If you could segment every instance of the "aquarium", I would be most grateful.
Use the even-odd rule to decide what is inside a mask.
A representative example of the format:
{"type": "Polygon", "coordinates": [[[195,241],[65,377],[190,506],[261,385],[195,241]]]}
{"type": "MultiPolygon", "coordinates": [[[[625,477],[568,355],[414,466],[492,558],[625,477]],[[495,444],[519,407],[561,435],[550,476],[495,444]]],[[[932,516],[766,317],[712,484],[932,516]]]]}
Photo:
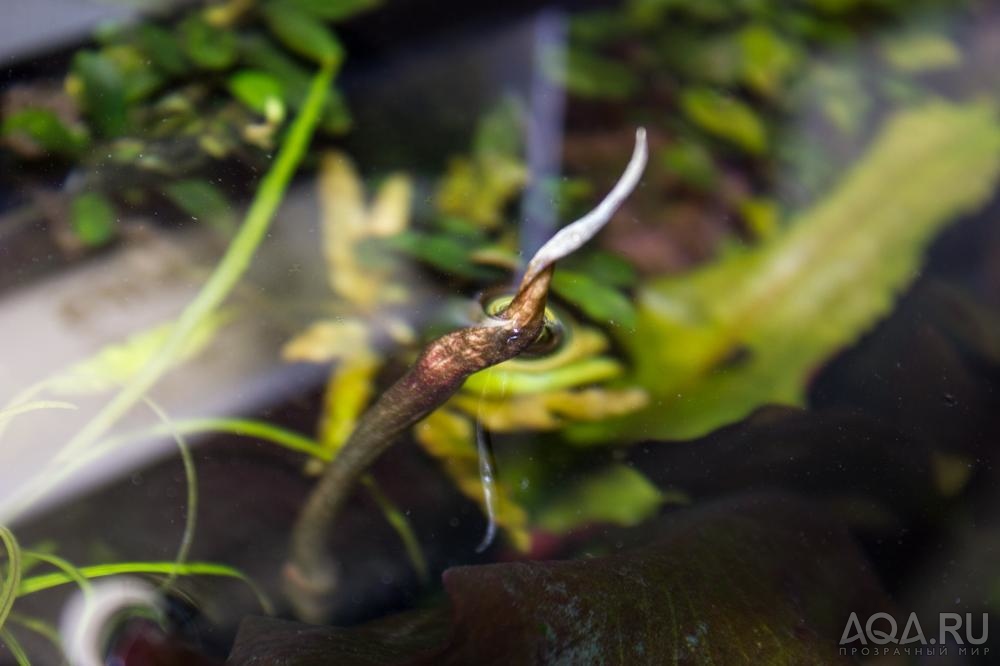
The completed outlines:
{"type": "Polygon", "coordinates": [[[382,0],[16,1],[0,25],[0,493],[0,664],[142,665],[191,664],[1000,664],[1000,480],[993,449],[1000,441],[1000,13],[989,0],[629,0],[579,3],[382,0]]]}

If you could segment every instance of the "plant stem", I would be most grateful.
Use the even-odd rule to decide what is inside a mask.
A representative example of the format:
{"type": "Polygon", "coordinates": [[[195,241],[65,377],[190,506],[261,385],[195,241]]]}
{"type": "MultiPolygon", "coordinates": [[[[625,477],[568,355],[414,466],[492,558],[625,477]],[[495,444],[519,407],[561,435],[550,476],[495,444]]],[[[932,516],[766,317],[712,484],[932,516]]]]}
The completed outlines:
{"type": "Polygon", "coordinates": [[[543,330],[545,305],[555,262],[579,248],[599,231],[638,183],[647,162],[646,131],[638,129],[633,154],[622,176],[608,195],[593,211],[559,231],[533,257],[512,301],[501,313],[479,324],[450,333],[430,343],[410,369],[381,395],[361,418],[352,434],[325,471],[306,503],[293,529],[290,558],[285,567],[286,591],[298,616],[306,621],[320,622],[326,619],[337,580],[336,565],[328,551],[334,520],[349,496],[358,478],[401,434],[451,397],[472,374],[515,357],[530,347],[543,330]]]}

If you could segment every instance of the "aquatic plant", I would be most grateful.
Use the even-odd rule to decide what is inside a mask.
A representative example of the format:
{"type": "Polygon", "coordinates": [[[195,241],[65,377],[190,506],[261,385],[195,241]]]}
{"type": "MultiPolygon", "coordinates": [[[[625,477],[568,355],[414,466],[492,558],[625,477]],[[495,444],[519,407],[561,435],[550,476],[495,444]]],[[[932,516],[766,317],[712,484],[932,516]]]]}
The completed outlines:
{"type": "Polygon", "coordinates": [[[290,559],[285,571],[290,598],[301,618],[322,619],[337,579],[335,567],[326,551],[327,537],[337,515],[359,475],[393,443],[399,434],[442,404],[474,373],[519,355],[532,346],[545,328],[545,304],[555,262],[578,249],[602,227],[638,183],[646,164],[647,152],[645,130],[636,133],[636,144],[632,157],[621,178],[605,199],[590,213],[562,229],[538,250],[531,260],[511,301],[500,311],[489,315],[479,324],[450,333],[430,344],[406,373],[384,392],[362,417],[350,437],[328,467],[308,500],[293,530],[290,559]]]}

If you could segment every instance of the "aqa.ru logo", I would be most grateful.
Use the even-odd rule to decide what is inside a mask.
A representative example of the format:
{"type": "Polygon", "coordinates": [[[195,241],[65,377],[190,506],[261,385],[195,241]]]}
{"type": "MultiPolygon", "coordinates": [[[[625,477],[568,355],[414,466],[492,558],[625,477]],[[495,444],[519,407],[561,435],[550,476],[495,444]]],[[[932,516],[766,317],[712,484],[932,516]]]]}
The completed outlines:
{"type": "Polygon", "coordinates": [[[988,614],[983,612],[981,626],[975,627],[972,613],[966,613],[964,617],[958,613],[940,613],[937,634],[927,637],[915,613],[911,613],[901,633],[894,617],[887,613],[882,612],[871,615],[863,626],[856,613],[851,612],[840,641],[840,655],[865,656],[890,655],[948,655],[949,649],[956,650],[959,655],[987,655],[990,647],[980,647],[988,640],[988,614]]]}

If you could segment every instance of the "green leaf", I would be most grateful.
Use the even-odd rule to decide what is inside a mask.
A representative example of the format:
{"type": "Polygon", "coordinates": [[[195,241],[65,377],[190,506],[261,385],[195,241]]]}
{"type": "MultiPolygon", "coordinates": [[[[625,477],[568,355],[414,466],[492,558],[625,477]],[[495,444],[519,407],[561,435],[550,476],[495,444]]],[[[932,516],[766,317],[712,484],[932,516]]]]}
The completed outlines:
{"type": "Polygon", "coordinates": [[[635,364],[634,382],[651,392],[654,406],[635,417],[575,431],[575,438],[586,441],[628,441],[632,438],[688,439],[740,419],[766,403],[801,405],[809,378],[831,355],[866,332],[891,309],[895,297],[915,279],[925,247],[946,224],[982,205],[991,197],[1000,165],[1000,132],[993,107],[981,105],[957,106],[937,103],[893,116],[864,157],[829,196],[801,214],[770,241],[726,257],[692,274],[651,282],[639,293],[637,333],[619,336],[635,364]]]}
{"type": "Polygon", "coordinates": [[[538,512],[534,519],[535,524],[545,530],[561,534],[592,523],[608,523],[625,526],[637,525],[655,514],[663,501],[663,495],[648,479],[639,472],[624,464],[615,464],[581,480],[568,488],[564,488],[538,512]]]}
{"type": "Polygon", "coordinates": [[[94,247],[102,245],[111,239],[115,231],[116,217],[114,209],[109,200],[101,194],[96,192],[88,192],[75,197],[71,206],[71,224],[74,231],[83,243],[89,246],[94,247]]]}
{"type": "Polygon", "coordinates": [[[497,277],[497,270],[477,264],[471,260],[470,255],[474,249],[459,239],[446,235],[432,235],[408,231],[386,239],[386,243],[396,250],[415,258],[449,275],[457,275],[474,279],[492,279],[497,277]]]}
{"type": "Polygon", "coordinates": [[[80,100],[90,122],[103,136],[112,137],[121,135],[127,127],[126,96],[124,84],[121,74],[114,62],[102,54],[91,51],[79,51],[73,59],[71,88],[80,87],[80,100]]]}
{"type": "Polygon", "coordinates": [[[320,21],[310,14],[300,10],[286,2],[270,2],[262,9],[268,28],[291,51],[322,64],[328,62],[337,67],[343,60],[344,50],[336,36],[320,21]]]}
{"type": "Polygon", "coordinates": [[[958,47],[950,40],[938,33],[925,32],[898,35],[886,40],[882,45],[882,52],[887,62],[896,70],[906,73],[915,73],[956,68],[962,61],[962,56],[958,47]]]}
{"type": "Polygon", "coordinates": [[[634,287],[638,279],[636,269],[625,259],[618,255],[600,249],[593,249],[574,253],[560,262],[560,267],[580,273],[584,273],[602,284],[614,287],[626,289],[634,287]]]}
{"type": "MultiPolygon", "coordinates": [[[[176,328],[174,322],[167,323],[136,333],[123,341],[107,345],[91,356],[76,363],[47,382],[47,386],[55,393],[65,395],[77,395],[101,392],[121,386],[132,380],[155,355],[159,353],[176,328]]],[[[228,316],[216,314],[201,322],[179,353],[173,365],[177,365],[195,356],[208,345],[226,320],[228,316]]]]}
{"type": "Polygon", "coordinates": [[[760,155],[766,151],[768,142],[766,129],[760,118],[748,105],[733,97],[708,88],[692,88],[683,92],[681,98],[681,106],[684,113],[692,123],[709,133],[738,146],[751,154],[760,155]]]}
{"type": "Polygon", "coordinates": [[[579,273],[559,268],[552,277],[552,290],[569,303],[575,306],[591,320],[604,325],[622,326],[630,330],[635,326],[636,320],[635,311],[629,299],[616,289],[601,282],[584,273],[579,273]]]}
{"type": "Polygon", "coordinates": [[[738,39],[742,55],[742,78],[751,89],[766,95],[774,95],[778,93],[783,83],[803,61],[797,49],[766,25],[755,24],[747,27],[739,33],[738,39]]]}
{"type": "Polygon", "coordinates": [[[374,8],[382,4],[382,0],[285,0],[287,4],[316,17],[329,21],[336,21],[346,19],[374,8]]]}
{"type": "Polygon", "coordinates": [[[155,66],[169,75],[176,76],[183,74],[189,69],[182,49],[174,35],[163,28],[151,23],[142,23],[136,29],[134,35],[135,43],[148,57],[155,66]]]}
{"type": "Polygon", "coordinates": [[[192,217],[229,231],[235,227],[235,221],[231,203],[218,188],[204,180],[191,179],[171,183],[165,187],[164,192],[171,202],[192,217]]]}
{"type": "Polygon", "coordinates": [[[185,52],[192,62],[204,69],[217,70],[225,69],[235,63],[238,53],[237,37],[233,31],[217,28],[211,25],[200,14],[191,14],[180,25],[181,43],[185,52]]]}
{"type": "Polygon", "coordinates": [[[3,136],[24,135],[46,152],[71,156],[77,155],[88,145],[88,138],[82,131],[66,126],[55,113],[50,110],[41,108],[26,108],[15,112],[4,119],[0,132],[3,136]]]}
{"type": "Polygon", "coordinates": [[[704,190],[711,188],[718,180],[719,175],[710,152],[701,143],[688,140],[683,140],[666,147],[661,154],[661,159],[665,167],[685,184],[689,186],[704,190]]]}
{"type": "Polygon", "coordinates": [[[546,51],[543,55],[543,69],[548,77],[564,86],[571,92],[582,97],[621,99],[629,97],[636,92],[639,86],[639,79],[628,67],[612,59],[577,48],[570,48],[563,59],[559,53],[553,50],[546,51]]]}
{"type": "Polygon", "coordinates": [[[233,96],[249,108],[262,115],[266,113],[268,104],[283,103],[284,97],[284,89],[279,79],[266,72],[255,70],[245,69],[237,72],[230,76],[227,82],[227,86],[233,96]]]}

